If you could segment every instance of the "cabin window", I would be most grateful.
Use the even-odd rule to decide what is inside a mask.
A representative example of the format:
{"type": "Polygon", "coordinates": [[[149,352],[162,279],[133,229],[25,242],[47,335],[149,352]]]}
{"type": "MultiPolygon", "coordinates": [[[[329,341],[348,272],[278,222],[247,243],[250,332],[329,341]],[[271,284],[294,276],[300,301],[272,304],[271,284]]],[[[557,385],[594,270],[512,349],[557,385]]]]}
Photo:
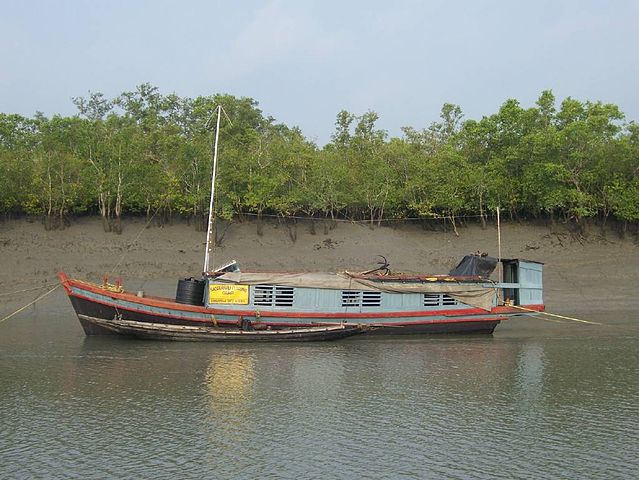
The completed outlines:
{"type": "Polygon", "coordinates": [[[451,306],[458,305],[458,304],[457,300],[445,294],[443,295],[442,296],[442,305],[447,306],[451,306]]]}
{"type": "Polygon", "coordinates": [[[294,287],[282,286],[259,285],[254,287],[253,288],[253,304],[256,306],[266,306],[289,307],[293,305],[294,295],[294,287]]]}
{"type": "Polygon", "coordinates": [[[342,296],[341,301],[342,307],[347,307],[360,306],[361,302],[361,292],[357,291],[342,291],[342,296]]]}
{"type": "Polygon", "coordinates": [[[445,294],[424,294],[423,301],[423,306],[427,307],[446,306],[454,306],[460,304],[457,300],[445,294]]]}
{"type": "Polygon", "coordinates": [[[437,294],[424,294],[424,300],[423,305],[426,306],[438,306],[440,305],[440,301],[441,295],[437,294]]]}
{"type": "Polygon", "coordinates": [[[377,307],[381,306],[381,292],[377,291],[363,291],[362,294],[362,307],[377,307]]]}
{"type": "Polygon", "coordinates": [[[342,307],[381,307],[381,292],[377,291],[353,291],[349,290],[347,291],[342,291],[341,304],[342,307]]]}

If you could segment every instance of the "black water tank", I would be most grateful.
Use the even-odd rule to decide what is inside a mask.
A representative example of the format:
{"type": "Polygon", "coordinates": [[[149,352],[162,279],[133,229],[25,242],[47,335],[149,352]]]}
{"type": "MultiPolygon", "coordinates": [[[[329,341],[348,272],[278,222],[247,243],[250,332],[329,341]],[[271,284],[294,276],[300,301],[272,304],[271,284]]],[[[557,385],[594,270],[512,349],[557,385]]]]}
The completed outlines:
{"type": "Polygon", "coordinates": [[[187,278],[178,280],[176,296],[176,301],[177,303],[193,305],[204,305],[204,296],[205,280],[192,278],[187,278]]]}

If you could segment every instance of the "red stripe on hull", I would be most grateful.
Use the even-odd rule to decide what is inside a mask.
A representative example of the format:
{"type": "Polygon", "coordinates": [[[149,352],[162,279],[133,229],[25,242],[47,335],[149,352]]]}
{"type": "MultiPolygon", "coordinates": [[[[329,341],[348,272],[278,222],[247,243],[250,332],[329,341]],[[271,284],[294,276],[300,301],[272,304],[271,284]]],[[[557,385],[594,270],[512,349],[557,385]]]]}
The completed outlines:
{"type": "MultiPolygon", "coordinates": [[[[191,322],[206,323],[208,324],[212,322],[212,318],[206,319],[202,319],[179,315],[173,313],[151,312],[147,310],[140,309],[122,306],[120,304],[103,301],[72,292],[68,296],[84,300],[91,303],[98,304],[113,308],[119,311],[129,311],[156,317],[170,318],[188,321],[191,322]]],[[[222,314],[218,312],[207,311],[202,313],[206,313],[209,315],[222,314]]],[[[236,322],[227,322],[221,321],[218,323],[224,323],[233,324],[236,322]]],[[[255,311],[250,316],[255,316],[255,311]]]]}
{"type": "Polygon", "coordinates": [[[443,324],[450,323],[483,322],[504,321],[507,320],[507,317],[491,317],[487,318],[463,317],[458,317],[454,318],[451,318],[427,321],[396,322],[384,322],[379,325],[386,326],[402,326],[421,325],[435,323],[439,323],[443,324]]]}
{"type": "MultiPolygon", "coordinates": [[[[471,318],[467,317],[460,317],[456,318],[451,318],[432,320],[413,321],[405,322],[385,322],[375,323],[375,325],[388,327],[411,326],[439,324],[467,323],[472,322],[498,322],[507,320],[508,317],[471,318]]],[[[276,326],[291,326],[291,323],[279,322],[268,322],[269,325],[276,326]]],[[[313,325],[332,325],[335,323],[325,323],[318,322],[313,325]]],[[[304,324],[295,324],[295,326],[308,326],[308,322],[304,324]]]]}

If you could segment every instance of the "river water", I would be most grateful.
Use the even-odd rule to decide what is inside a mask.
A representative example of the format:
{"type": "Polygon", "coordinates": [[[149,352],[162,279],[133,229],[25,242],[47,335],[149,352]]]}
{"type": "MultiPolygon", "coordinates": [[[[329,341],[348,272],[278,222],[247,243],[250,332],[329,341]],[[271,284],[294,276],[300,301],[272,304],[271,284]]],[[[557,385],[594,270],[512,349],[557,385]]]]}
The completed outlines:
{"type": "Polygon", "coordinates": [[[0,478],[301,478],[639,478],[639,313],[591,314],[605,326],[518,319],[499,325],[494,336],[436,336],[352,338],[333,343],[258,345],[153,342],[106,337],[85,337],[60,289],[45,301],[0,325],[0,478]]]}

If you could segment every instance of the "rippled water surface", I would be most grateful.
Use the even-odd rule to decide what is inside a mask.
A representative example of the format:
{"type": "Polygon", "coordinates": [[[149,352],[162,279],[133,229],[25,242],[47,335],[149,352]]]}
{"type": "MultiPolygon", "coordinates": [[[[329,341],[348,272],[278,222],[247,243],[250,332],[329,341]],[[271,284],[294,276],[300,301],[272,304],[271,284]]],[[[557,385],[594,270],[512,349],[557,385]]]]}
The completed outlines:
{"type": "Polygon", "coordinates": [[[494,336],[466,336],[359,338],[316,344],[246,345],[155,342],[102,337],[85,338],[66,299],[59,290],[51,302],[0,324],[0,478],[540,478],[639,478],[639,346],[636,313],[597,316],[606,326],[549,323],[538,320],[515,320],[499,326],[494,336]]]}

